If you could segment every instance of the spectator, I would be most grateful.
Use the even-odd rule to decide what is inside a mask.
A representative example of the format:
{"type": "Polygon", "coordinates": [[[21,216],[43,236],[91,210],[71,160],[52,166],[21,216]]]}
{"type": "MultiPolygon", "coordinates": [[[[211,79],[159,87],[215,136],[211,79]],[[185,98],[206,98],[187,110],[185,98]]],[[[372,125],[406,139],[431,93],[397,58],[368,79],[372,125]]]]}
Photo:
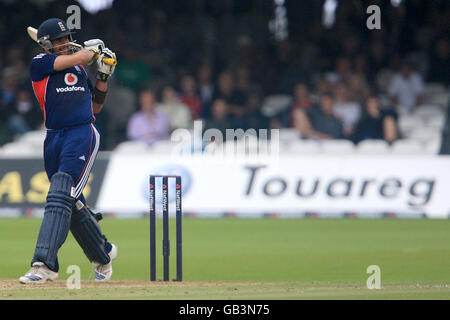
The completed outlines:
{"type": "Polygon", "coordinates": [[[140,58],[136,51],[131,48],[126,48],[124,51],[124,57],[117,66],[115,73],[116,81],[122,85],[132,89],[138,89],[139,87],[149,85],[152,79],[152,77],[149,66],[144,60],[140,58]]]}
{"type": "Polygon", "coordinates": [[[397,116],[395,112],[391,110],[384,110],[380,108],[380,103],[377,97],[372,96],[367,99],[365,106],[365,114],[358,123],[352,140],[357,143],[365,139],[383,139],[389,143],[391,143],[398,138],[397,122],[397,116]]]}
{"type": "Polygon", "coordinates": [[[135,111],[135,109],[137,98],[135,92],[131,89],[124,86],[119,86],[116,82],[112,81],[109,85],[108,90],[108,96],[105,103],[105,107],[102,111],[101,115],[97,117],[96,123],[102,133],[101,146],[108,150],[112,150],[117,145],[122,142],[127,140],[127,127],[129,119],[135,111]]]}
{"type": "Polygon", "coordinates": [[[270,120],[265,116],[261,113],[261,100],[260,95],[256,92],[252,92],[248,95],[248,99],[245,110],[240,121],[240,127],[245,130],[249,129],[253,129],[257,130],[262,129],[268,129],[270,125],[270,120]]]}
{"type": "Polygon", "coordinates": [[[320,97],[332,91],[332,87],[330,83],[330,82],[327,81],[325,77],[319,77],[315,80],[314,85],[314,89],[311,95],[311,99],[313,103],[318,103],[320,99],[320,97]]]}
{"type": "Polygon", "coordinates": [[[294,126],[302,135],[303,137],[307,138],[323,140],[332,139],[337,139],[342,138],[343,126],[339,119],[334,115],[333,106],[333,97],[329,94],[325,94],[320,99],[320,104],[306,111],[300,109],[296,109],[293,114],[294,126]]]}
{"type": "Polygon", "coordinates": [[[190,111],[192,119],[197,119],[201,117],[202,111],[202,103],[197,91],[195,79],[192,75],[184,75],[181,80],[181,88],[180,101],[188,107],[190,111]]]}
{"type": "Polygon", "coordinates": [[[19,89],[17,93],[17,97],[15,102],[11,111],[12,113],[8,119],[8,124],[10,129],[12,133],[20,135],[35,129],[43,123],[42,114],[38,106],[33,102],[35,101],[28,90],[24,89],[19,89]]]}
{"type": "Polygon", "coordinates": [[[212,80],[212,67],[208,64],[202,64],[199,68],[197,72],[197,78],[198,84],[199,94],[203,107],[202,113],[202,117],[205,118],[209,117],[209,111],[212,101],[214,94],[214,84],[212,80]]]}
{"type": "Polygon", "coordinates": [[[240,92],[235,89],[233,82],[233,78],[231,73],[227,71],[220,73],[218,78],[217,89],[214,100],[219,99],[225,100],[229,108],[229,113],[233,118],[237,119],[241,116],[244,111],[243,107],[246,101],[245,96],[240,92]]]}
{"type": "Polygon", "coordinates": [[[291,108],[293,109],[297,109],[298,108],[306,110],[312,107],[312,102],[310,98],[309,90],[308,86],[304,83],[299,83],[295,86],[294,91],[294,101],[291,108]]]}
{"type": "Polygon", "coordinates": [[[130,118],[127,129],[127,137],[132,140],[142,141],[150,145],[157,141],[163,140],[168,138],[169,128],[169,120],[166,114],[160,111],[155,111],[155,97],[153,91],[146,89],[140,93],[139,100],[141,111],[137,112],[130,118]]]}
{"type": "Polygon", "coordinates": [[[2,84],[0,88],[0,96],[2,103],[6,106],[11,106],[14,104],[16,97],[16,93],[17,81],[13,74],[10,72],[5,71],[3,75],[2,84]]]}
{"type": "Polygon", "coordinates": [[[424,87],[423,82],[421,76],[413,71],[411,65],[407,63],[404,63],[401,69],[401,72],[395,75],[390,83],[388,88],[388,92],[393,102],[400,110],[399,111],[408,113],[412,112],[415,107],[421,103],[424,87]]]}
{"type": "Polygon", "coordinates": [[[363,105],[367,98],[369,97],[370,93],[370,88],[363,74],[358,73],[354,73],[350,78],[348,83],[349,97],[351,100],[363,105]]]}
{"type": "Polygon", "coordinates": [[[304,83],[297,83],[294,88],[294,100],[292,104],[286,111],[282,113],[281,118],[282,123],[287,127],[293,127],[293,114],[294,110],[298,109],[305,110],[312,108],[312,102],[310,98],[309,87],[304,83]]]}
{"type": "Polygon", "coordinates": [[[430,69],[428,73],[428,81],[433,82],[441,83],[448,86],[450,81],[449,77],[450,63],[450,47],[447,38],[440,38],[436,43],[433,51],[431,55],[430,64],[430,69]]]}
{"type": "Polygon", "coordinates": [[[209,129],[216,129],[220,130],[224,138],[226,137],[226,129],[236,128],[235,127],[229,115],[229,107],[224,99],[216,99],[213,103],[211,110],[211,117],[206,120],[203,127],[205,131],[209,129]]]}
{"type": "Polygon", "coordinates": [[[8,114],[8,109],[1,99],[0,100],[0,145],[1,145],[8,142],[13,138],[11,132],[8,127],[7,120],[8,114]]]}
{"type": "Polygon", "coordinates": [[[251,82],[251,76],[250,71],[247,65],[240,65],[236,68],[235,72],[236,82],[235,89],[240,92],[240,94],[244,96],[247,100],[249,92],[253,89],[257,89],[255,84],[251,82]]]}
{"type": "Polygon", "coordinates": [[[164,113],[168,116],[170,123],[170,132],[178,128],[190,128],[192,119],[190,111],[188,107],[180,101],[175,90],[172,86],[168,85],[163,88],[162,95],[162,102],[156,106],[156,110],[164,113]]]}
{"type": "Polygon", "coordinates": [[[339,82],[347,81],[350,77],[352,73],[351,64],[349,58],[343,56],[336,59],[335,70],[331,72],[327,73],[326,77],[327,81],[331,83],[331,84],[335,84],[339,82]]]}
{"type": "Polygon", "coordinates": [[[336,117],[342,122],[343,126],[343,135],[348,138],[353,132],[355,126],[359,119],[361,115],[361,106],[357,102],[349,100],[348,91],[347,87],[343,82],[336,84],[335,91],[335,100],[333,110],[336,117]]]}
{"type": "Polygon", "coordinates": [[[385,47],[381,41],[377,40],[378,41],[373,41],[370,45],[369,51],[368,68],[368,78],[371,83],[375,82],[375,77],[378,72],[387,66],[387,57],[385,47]]]}

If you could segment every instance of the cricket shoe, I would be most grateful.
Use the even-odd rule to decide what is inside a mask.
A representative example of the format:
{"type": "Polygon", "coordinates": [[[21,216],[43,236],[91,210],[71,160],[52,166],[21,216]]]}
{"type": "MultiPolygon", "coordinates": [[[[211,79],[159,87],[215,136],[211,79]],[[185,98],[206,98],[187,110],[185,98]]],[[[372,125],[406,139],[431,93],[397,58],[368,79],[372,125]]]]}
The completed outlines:
{"type": "Polygon", "coordinates": [[[25,284],[41,284],[46,282],[47,281],[53,281],[57,279],[58,277],[58,273],[51,270],[42,262],[34,262],[30,271],[23,276],[19,278],[20,283],[25,284]]]}
{"type": "Polygon", "coordinates": [[[93,262],[94,267],[95,281],[100,282],[104,282],[109,281],[113,273],[112,265],[112,261],[117,257],[118,249],[116,245],[112,244],[110,245],[112,246],[111,250],[108,254],[110,258],[110,262],[107,264],[103,265],[96,262],[93,262]]]}

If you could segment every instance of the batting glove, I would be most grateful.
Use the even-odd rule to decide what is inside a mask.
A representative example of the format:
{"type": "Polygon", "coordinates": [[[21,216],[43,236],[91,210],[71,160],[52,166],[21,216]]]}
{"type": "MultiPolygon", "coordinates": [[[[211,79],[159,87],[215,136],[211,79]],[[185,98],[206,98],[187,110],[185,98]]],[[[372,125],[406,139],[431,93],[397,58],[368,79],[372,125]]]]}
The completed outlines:
{"type": "Polygon", "coordinates": [[[109,65],[102,61],[104,57],[105,58],[113,58],[117,61],[116,56],[114,52],[107,48],[105,48],[100,55],[97,60],[98,72],[97,70],[96,78],[102,81],[107,81],[110,76],[114,73],[115,67],[116,66],[109,65]]]}
{"type": "Polygon", "coordinates": [[[87,50],[93,51],[95,53],[92,59],[91,60],[87,65],[91,65],[94,61],[98,59],[99,55],[101,54],[105,47],[104,43],[102,40],[98,39],[90,39],[92,40],[85,41],[84,44],[84,48],[87,50]]]}

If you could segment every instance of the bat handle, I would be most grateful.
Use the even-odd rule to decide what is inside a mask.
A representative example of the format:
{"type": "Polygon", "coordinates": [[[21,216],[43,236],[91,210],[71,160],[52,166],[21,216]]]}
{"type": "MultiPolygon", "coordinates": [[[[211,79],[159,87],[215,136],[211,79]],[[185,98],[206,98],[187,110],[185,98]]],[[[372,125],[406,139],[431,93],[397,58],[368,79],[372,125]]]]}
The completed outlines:
{"type": "Polygon", "coordinates": [[[102,61],[108,65],[112,66],[116,66],[117,64],[117,60],[113,58],[103,58],[102,61]]]}
{"type": "MultiPolygon", "coordinates": [[[[106,64],[112,66],[116,66],[117,64],[117,60],[113,58],[103,58],[102,61],[106,64]]],[[[93,58],[94,60],[98,59],[99,55],[98,52],[93,58]]]]}

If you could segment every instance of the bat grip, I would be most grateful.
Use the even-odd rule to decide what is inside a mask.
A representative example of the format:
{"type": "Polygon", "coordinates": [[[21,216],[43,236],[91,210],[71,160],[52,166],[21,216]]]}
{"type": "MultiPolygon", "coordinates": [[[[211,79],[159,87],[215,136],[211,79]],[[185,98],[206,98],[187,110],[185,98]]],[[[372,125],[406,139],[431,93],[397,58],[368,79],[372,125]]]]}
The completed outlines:
{"type": "Polygon", "coordinates": [[[102,61],[108,65],[113,66],[117,65],[117,60],[113,58],[103,58],[102,61]]]}
{"type": "MultiPolygon", "coordinates": [[[[117,64],[117,60],[113,58],[103,58],[102,61],[106,64],[112,66],[118,65],[117,64]]],[[[97,53],[93,58],[94,60],[98,59],[99,55],[99,53],[97,53]]]]}

